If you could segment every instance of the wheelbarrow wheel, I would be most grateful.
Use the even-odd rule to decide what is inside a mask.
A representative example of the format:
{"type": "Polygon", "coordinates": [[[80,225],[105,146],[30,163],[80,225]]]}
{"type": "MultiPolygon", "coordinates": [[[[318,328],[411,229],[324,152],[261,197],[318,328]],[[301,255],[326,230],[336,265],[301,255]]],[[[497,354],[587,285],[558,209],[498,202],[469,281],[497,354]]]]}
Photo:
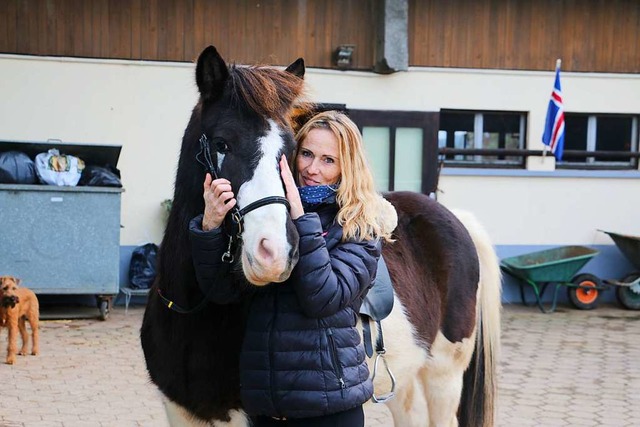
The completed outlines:
{"type": "Polygon", "coordinates": [[[570,301],[577,309],[588,310],[596,308],[599,295],[599,290],[595,288],[602,287],[602,282],[596,275],[585,273],[575,276],[571,281],[571,283],[580,287],[568,287],[568,297],[570,301]]]}
{"type": "MultiPolygon", "coordinates": [[[[629,286],[618,286],[616,292],[617,298],[621,305],[628,309],[633,310],[640,310],[640,294],[635,288],[637,285],[633,287],[629,286]]],[[[640,278],[640,273],[632,273],[624,278],[621,282],[630,283],[635,281],[640,278]]]]}

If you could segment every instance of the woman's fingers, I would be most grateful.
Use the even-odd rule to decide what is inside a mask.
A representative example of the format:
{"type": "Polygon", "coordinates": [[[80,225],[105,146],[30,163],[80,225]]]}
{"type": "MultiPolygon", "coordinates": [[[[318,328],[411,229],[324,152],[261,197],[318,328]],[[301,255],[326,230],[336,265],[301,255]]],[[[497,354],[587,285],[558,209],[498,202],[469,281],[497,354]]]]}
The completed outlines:
{"type": "Polygon", "coordinates": [[[236,200],[229,181],[223,178],[212,180],[209,174],[207,174],[204,183],[204,192],[203,196],[205,203],[205,207],[202,225],[204,231],[219,227],[224,219],[228,211],[236,205],[236,200]]]}
{"type": "Polygon", "coordinates": [[[281,176],[285,185],[286,190],[288,192],[290,188],[296,188],[295,179],[294,181],[293,176],[286,159],[283,154],[280,160],[281,176]]]}
{"type": "Polygon", "coordinates": [[[211,180],[211,176],[207,173],[207,177],[205,180],[205,189],[207,188],[214,189],[219,186],[224,185],[228,185],[230,188],[230,182],[226,179],[222,178],[214,179],[216,180],[211,180]]]}
{"type": "Polygon", "coordinates": [[[291,207],[290,212],[292,219],[296,219],[304,214],[304,212],[296,184],[284,155],[280,159],[281,174],[285,187],[286,197],[291,207]]]}

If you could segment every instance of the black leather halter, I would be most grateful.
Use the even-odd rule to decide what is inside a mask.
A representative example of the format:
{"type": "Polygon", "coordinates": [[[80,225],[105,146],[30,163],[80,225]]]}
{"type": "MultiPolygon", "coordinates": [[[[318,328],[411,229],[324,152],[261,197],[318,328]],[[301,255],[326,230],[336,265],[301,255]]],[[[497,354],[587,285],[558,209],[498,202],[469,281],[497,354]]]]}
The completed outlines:
{"type": "MultiPolygon", "coordinates": [[[[229,237],[229,242],[227,250],[222,257],[222,262],[231,263],[234,261],[234,256],[237,245],[242,237],[244,217],[250,212],[264,206],[277,203],[284,204],[289,212],[290,205],[287,199],[281,196],[267,196],[239,209],[237,205],[230,210],[225,218],[223,227],[226,233],[229,237]]],[[[200,145],[200,150],[196,155],[196,160],[205,167],[206,170],[211,174],[213,179],[220,179],[219,172],[216,165],[212,162],[211,149],[208,137],[203,133],[199,139],[200,145]]]]}
{"type": "MultiPolygon", "coordinates": [[[[259,208],[270,204],[279,203],[284,204],[289,212],[291,206],[285,197],[277,196],[269,196],[258,200],[241,209],[235,206],[231,209],[225,218],[223,228],[229,239],[227,250],[222,256],[222,261],[228,264],[226,268],[221,268],[218,272],[219,279],[228,273],[235,258],[235,254],[242,237],[244,216],[248,213],[259,208]]],[[[213,179],[219,179],[219,171],[212,161],[210,144],[207,136],[203,133],[199,140],[200,144],[200,150],[196,155],[196,160],[212,175],[213,179]]],[[[194,308],[188,309],[180,306],[163,295],[158,287],[157,292],[163,304],[169,309],[181,314],[191,314],[201,311],[207,304],[209,295],[215,287],[213,285],[208,293],[194,308]]]]}

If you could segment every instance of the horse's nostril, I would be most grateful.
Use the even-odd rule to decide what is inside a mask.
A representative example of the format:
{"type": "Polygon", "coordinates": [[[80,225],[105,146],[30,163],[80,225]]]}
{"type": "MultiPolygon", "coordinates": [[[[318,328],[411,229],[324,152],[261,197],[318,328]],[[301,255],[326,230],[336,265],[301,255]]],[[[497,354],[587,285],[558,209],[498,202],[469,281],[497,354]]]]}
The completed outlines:
{"type": "Polygon", "coordinates": [[[272,263],[275,258],[276,251],[271,241],[267,239],[261,239],[258,249],[258,257],[263,264],[272,263]]]}

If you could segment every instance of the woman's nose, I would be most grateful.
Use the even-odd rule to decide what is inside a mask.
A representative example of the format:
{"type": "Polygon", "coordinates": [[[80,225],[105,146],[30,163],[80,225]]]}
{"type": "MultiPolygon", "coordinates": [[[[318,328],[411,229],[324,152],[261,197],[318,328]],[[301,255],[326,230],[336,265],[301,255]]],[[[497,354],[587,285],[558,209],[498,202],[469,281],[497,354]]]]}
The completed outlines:
{"type": "Polygon", "coordinates": [[[318,173],[319,169],[319,165],[317,160],[314,159],[310,164],[308,168],[308,172],[311,174],[315,174],[318,173]]]}

